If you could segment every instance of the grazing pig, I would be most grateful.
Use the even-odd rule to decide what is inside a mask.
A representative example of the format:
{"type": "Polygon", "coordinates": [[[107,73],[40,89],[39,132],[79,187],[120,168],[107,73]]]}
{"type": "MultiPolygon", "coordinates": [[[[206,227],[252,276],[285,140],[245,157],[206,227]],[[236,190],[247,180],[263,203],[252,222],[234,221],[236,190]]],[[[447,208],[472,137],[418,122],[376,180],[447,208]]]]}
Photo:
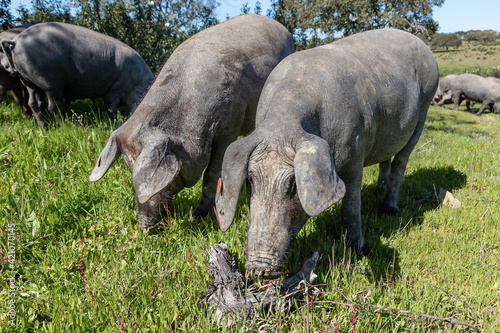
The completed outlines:
{"type": "Polygon", "coordinates": [[[439,83],[433,102],[434,105],[438,105],[440,106],[444,104],[451,104],[451,92],[449,92],[451,88],[451,84],[452,82],[457,76],[458,75],[448,75],[442,78],[439,82],[439,83]]]}
{"type": "Polygon", "coordinates": [[[33,111],[39,125],[45,125],[42,113],[45,92],[48,98],[48,110],[57,117],[63,111],[65,102],[85,98],[98,98],[103,97],[110,112],[110,118],[115,119],[118,108],[126,113],[131,111],[143,96],[154,77],[150,69],[138,53],[125,44],[113,38],[80,26],[70,24],[50,22],[37,24],[25,30],[11,40],[1,40],[3,52],[1,64],[12,73],[18,73],[29,94],[29,106],[33,111]]]}
{"type": "MultiPolygon", "coordinates": [[[[433,100],[433,105],[441,106],[445,104],[454,104],[451,88],[454,81],[458,75],[452,75],[448,75],[442,78],[439,83],[435,96],[433,100]]],[[[463,93],[460,97],[459,105],[463,100],[466,100],[466,105],[468,111],[474,104],[474,102],[465,99],[463,93]]]]}
{"type": "Polygon", "coordinates": [[[451,85],[450,89],[452,93],[452,98],[454,102],[454,109],[457,110],[462,100],[465,99],[478,102],[482,104],[476,115],[479,117],[488,105],[493,109],[495,113],[500,113],[500,80],[493,78],[487,78],[472,74],[462,74],[457,76],[451,85]]]}
{"type": "Polygon", "coordinates": [[[291,242],[310,216],[316,216],[343,198],[341,213],[348,243],[356,250],[366,253],[367,249],[361,230],[361,190],[363,167],[380,163],[378,187],[387,191],[384,203],[386,211],[394,214],[397,210],[400,186],[409,156],[421,134],[429,107],[438,84],[438,67],[433,54],[420,39],[408,33],[393,29],[381,29],[353,35],[327,45],[296,53],[283,60],[271,73],[262,92],[256,116],[256,129],[252,134],[231,144],[226,151],[223,162],[220,190],[215,198],[220,227],[225,232],[233,221],[241,187],[246,179],[251,220],[248,232],[246,269],[254,276],[276,277],[280,275],[283,259],[291,242]]]}
{"type": "Polygon", "coordinates": [[[134,113],[122,126],[112,133],[90,176],[92,182],[99,180],[118,157],[123,153],[125,161],[132,173],[138,214],[138,223],[143,230],[155,227],[164,212],[164,199],[169,199],[183,188],[195,185],[202,175],[204,170],[202,196],[194,215],[202,217],[213,210],[216,186],[220,173],[223,155],[228,145],[240,135],[247,135],[254,129],[256,108],[262,88],[270,72],[281,60],[294,51],[293,40],[287,29],[272,19],[257,15],[242,15],[202,31],[182,43],[172,54],[165,64],[154,83],[134,113]]]}
{"type": "MultiPolygon", "coordinates": [[[[30,115],[31,111],[28,105],[28,94],[26,89],[17,76],[4,69],[3,66],[0,66],[0,103],[3,99],[3,97],[7,91],[10,91],[13,98],[15,102],[21,106],[25,115],[26,116],[30,115]]],[[[30,23],[11,29],[0,32],[0,40],[5,39],[12,39],[27,28],[40,22],[30,22],[30,23]]],[[[1,48],[0,47],[0,52],[3,52],[1,48]]]]}

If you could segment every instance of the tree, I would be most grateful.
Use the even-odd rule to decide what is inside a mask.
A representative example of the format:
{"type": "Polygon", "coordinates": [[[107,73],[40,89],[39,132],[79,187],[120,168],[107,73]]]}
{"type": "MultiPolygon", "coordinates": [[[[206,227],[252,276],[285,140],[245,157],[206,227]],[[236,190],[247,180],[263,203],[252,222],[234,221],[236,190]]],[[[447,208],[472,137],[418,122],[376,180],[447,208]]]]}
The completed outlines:
{"type": "Polygon", "coordinates": [[[244,3],[241,8],[240,11],[241,14],[246,14],[250,13],[250,8],[248,4],[248,2],[246,3],[244,3]]]}
{"type": "Polygon", "coordinates": [[[189,36],[207,27],[218,23],[214,11],[218,4],[215,0],[194,1],[190,0],[74,0],[69,4],[63,1],[69,0],[32,0],[33,7],[31,11],[21,7],[21,23],[26,23],[33,20],[44,21],[59,21],[77,24],[105,34],[120,40],[135,49],[144,59],[154,73],[175,48],[179,44],[189,36]]]}
{"type": "Polygon", "coordinates": [[[462,37],[457,33],[443,34],[445,33],[437,33],[432,37],[430,45],[431,49],[435,49],[445,47],[448,52],[449,47],[453,47],[457,48],[462,45],[462,37]]]}
{"type": "Polygon", "coordinates": [[[0,0],[0,27],[2,31],[8,29],[12,26],[13,22],[13,18],[11,13],[9,9],[11,2],[10,0],[0,0]]]}
{"type": "Polygon", "coordinates": [[[432,35],[437,31],[438,25],[432,18],[432,6],[441,6],[445,0],[369,0],[365,1],[351,0],[311,0],[307,1],[295,0],[274,0],[271,5],[270,15],[283,24],[299,41],[311,36],[325,36],[332,37],[336,34],[340,33],[346,36],[362,31],[386,27],[391,27],[405,30],[415,34],[423,34],[432,35]]]}
{"type": "Polygon", "coordinates": [[[477,30],[468,30],[464,35],[464,39],[468,41],[468,42],[472,41],[489,42],[493,42],[497,40],[499,36],[497,32],[493,30],[483,30],[485,31],[477,30]]]}
{"type": "Polygon", "coordinates": [[[71,8],[70,3],[66,2],[63,0],[32,0],[31,3],[32,7],[31,12],[23,6],[20,6],[19,11],[20,16],[19,21],[23,24],[33,21],[39,21],[43,22],[54,21],[59,22],[72,23],[73,19],[71,12],[71,8]]]}
{"type": "Polygon", "coordinates": [[[255,3],[254,12],[255,14],[259,14],[259,15],[262,13],[262,9],[260,1],[258,1],[255,3]]]}

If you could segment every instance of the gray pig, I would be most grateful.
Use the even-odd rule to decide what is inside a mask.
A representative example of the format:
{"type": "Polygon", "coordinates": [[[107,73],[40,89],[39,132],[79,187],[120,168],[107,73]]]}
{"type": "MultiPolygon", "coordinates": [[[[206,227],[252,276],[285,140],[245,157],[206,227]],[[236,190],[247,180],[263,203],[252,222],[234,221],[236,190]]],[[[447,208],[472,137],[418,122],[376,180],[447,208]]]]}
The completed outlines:
{"type": "Polygon", "coordinates": [[[42,114],[44,93],[48,96],[48,110],[57,117],[64,109],[65,101],[72,101],[78,99],[103,97],[107,106],[111,110],[110,117],[115,120],[118,107],[126,114],[131,111],[143,96],[154,77],[150,69],[138,53],[125,44],[113,38],[86,28],[70,24],[50,22],[37,24],[23,31],[12,40],[1,40],[3,50],[1,64],[12,73],[18,73],[29,94],[29,105],[34,113],[39,125],[44,126],[45,124],[42,114]]]}
{"type": "MultiPolygon", "coordinates": [[[[21,106],[25,115],[26,116],[30,115],[31,111],[28,105],[28,93],[26,89],[17,76],[4,69],[3,66],[0,66],[0,103],[3,99],[3,97],[7,91],[10,91],[13,98],[15,102],[21,106]]],[[[0,32],[0,40],[5,39],[12,39],[27,28],[40,22],[30,22],[30,23],[11,29],[0,32]]],[[[2,50],[0,47],[0,53],[2,50]]]]}
{"type": "Polygon", "coordinates": [[[202,198],[194,214],[201,217],[213,210],[216,186],[220,173],[223,155],[228,145],[240,135],[247,135],[254,129],[257,104],[264,83],[271,71],[281,60],[294,51],[293,39],[286,29],[276,21],[260,15],[242,15],[202,31],[182,43],[172,54],[165,64],[154,83],[134,113],[122,126],[112,133],[90,176],[91,183],[99,180],[122,153],[125,161],[132,173],[138,216],[138,223],[143,230],[154,228],[158,223],[164,210],[164,202],[185,187],[190,187],[196,184],[206,168],[203,178],[202,198]]]}
{"type": "Polygon", "coordinates": [[[495,113],[500,113],[500,83],[498,79],[494,78],[486,78],[473,74],[462,74],[457,76],[455,80],[452,83],[450,89],[452,93],[452,98],[454,102],[454,109],[457,110],[461,102],[464,98],[469,100],[478,102],[482,104],[476,115],[479,117],[488,105],[493,109],[495,113]]]}
{"type": "Polygon", "coordinates": [[[452,74],[444,77],[439,81],[439,83],[433,102],[434,105],[438,105],[440,106],[444,104],[448,104],[452,103],[451,100],[451,91],[450,93],[451,86],[451,82],[458,76],[453,74],[452,74]]]}
{"type": "MultiPolygon", "coordinates": [[[[435,96],[432,103],[437,106],[441,106],[445,104],[454,104],[451,88],[454,81],[458,76],[452,74],[444,77],[440,80],[435,96]]],[[[459,104],[464,100],[466,100],[466,108],[470,111],[472,106],[474,105],[474,101],[467,100],[463,94],[460,96],[460,100],[459,104]]]]}
{"type": "Polygon", "coordinates": [[[251,220],[248,232],[246,269],[254,276],[275,277],[280,275],[282,263],[290,244],[310,216],[316,216],[343,198],[341,213],[348,243],[356,250],[366,253],[367,249],[361,230],[361,190],[363,167],[380,163],[378,187],[387,190],[384,205],[389,213],[396,213],[399,199],[399,190],[409,156],[422,132],[428,109],[438,85],[438,68],[435,58],[427,46],[417,37],[399,30],[381,29],[357,34],[323,46],[293,54],[280,63],[270,75],[263,90],[256,116],[256,129],[252,134],[231,144],[226,151],[222,168],[221,189],[215,198],[220,227],[224,231],[228,229],[234,218],[240,190],[246,179],[251,220]]]}

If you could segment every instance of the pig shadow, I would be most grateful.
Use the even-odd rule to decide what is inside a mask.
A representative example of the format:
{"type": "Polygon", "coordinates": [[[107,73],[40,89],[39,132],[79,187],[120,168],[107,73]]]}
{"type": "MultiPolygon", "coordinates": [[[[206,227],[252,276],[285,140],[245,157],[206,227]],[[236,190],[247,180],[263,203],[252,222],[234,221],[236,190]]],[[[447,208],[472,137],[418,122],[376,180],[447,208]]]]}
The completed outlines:
{"type": "MultiPolygon", "coordinates": [[[[413,173],[406,175],[401,185],[399,210],[397,214],[393,216],[384,215],[381,208],[385,193],[376,190],[376,182],[362,187],[362,204],[361,209],[362,231],[370,251],[367,257],[367,267],[359,272],[366,275],[376,283],[382,280],[394,280],[400,275],[399,252],[391,240],[393,235],[402,233],[409,235],[412,228],[425,222],[424,212],[437,209],[440,205],[437,198],[440,186],[450,192],[465,186],[467,179],[466,175],[450,166],[446,167],[422,168],[413,173]]],[[[288,253],[284,268],[289,272],[294,272],[299,270],[302,264],[314,251],[318,251],[322,257],[318,263],[319,272],[335,263],[346,266],[346,262],[356,263],[360,256],[345,246],[345,234],[342,227],[339,203],[307,223],[315,223],[314,232],[301,232],[292,246],[292,250],[288,253]]],[[[407,241],[412,241],[410,235],[407,241]]]]}

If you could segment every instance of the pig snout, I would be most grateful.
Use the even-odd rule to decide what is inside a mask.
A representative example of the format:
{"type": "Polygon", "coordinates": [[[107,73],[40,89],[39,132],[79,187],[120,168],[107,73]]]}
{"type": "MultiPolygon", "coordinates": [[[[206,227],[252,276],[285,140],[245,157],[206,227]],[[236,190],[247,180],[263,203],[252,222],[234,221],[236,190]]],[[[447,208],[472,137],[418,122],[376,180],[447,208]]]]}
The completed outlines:
{"type": "Polygon", "coordinates": [[[271,265],[262,262],[256,261],[251,262],[247,262],[245,266],[246,269],[252,277],[259,278],[275,278],[280,277],[282,273],[281,266],[271,265]]]}
{"type": "Polygon", "coordinates": [[[137,200],[136,201],[137,209],[138,207],[137,221],[141,229],[145,231],[148,230],[153,229],[161,225],[163,217],[169,215],[165,209],[173,210],[173,206],[172,195],[169,193],[165,193],[163,194],[157,194],[151,197],[149,200],[142,204],[137,200]]]}
{"type": "Polygon", "coordinates": [[[277,237],[267,242],[250,242],[247,247],[247,260],[245,265],[246,271],[254,277],[259,278],[275,278],[281,276],[282,272],[282,266],[283,260],[288,248],[288,242],[278,240],[277,237]]]}

